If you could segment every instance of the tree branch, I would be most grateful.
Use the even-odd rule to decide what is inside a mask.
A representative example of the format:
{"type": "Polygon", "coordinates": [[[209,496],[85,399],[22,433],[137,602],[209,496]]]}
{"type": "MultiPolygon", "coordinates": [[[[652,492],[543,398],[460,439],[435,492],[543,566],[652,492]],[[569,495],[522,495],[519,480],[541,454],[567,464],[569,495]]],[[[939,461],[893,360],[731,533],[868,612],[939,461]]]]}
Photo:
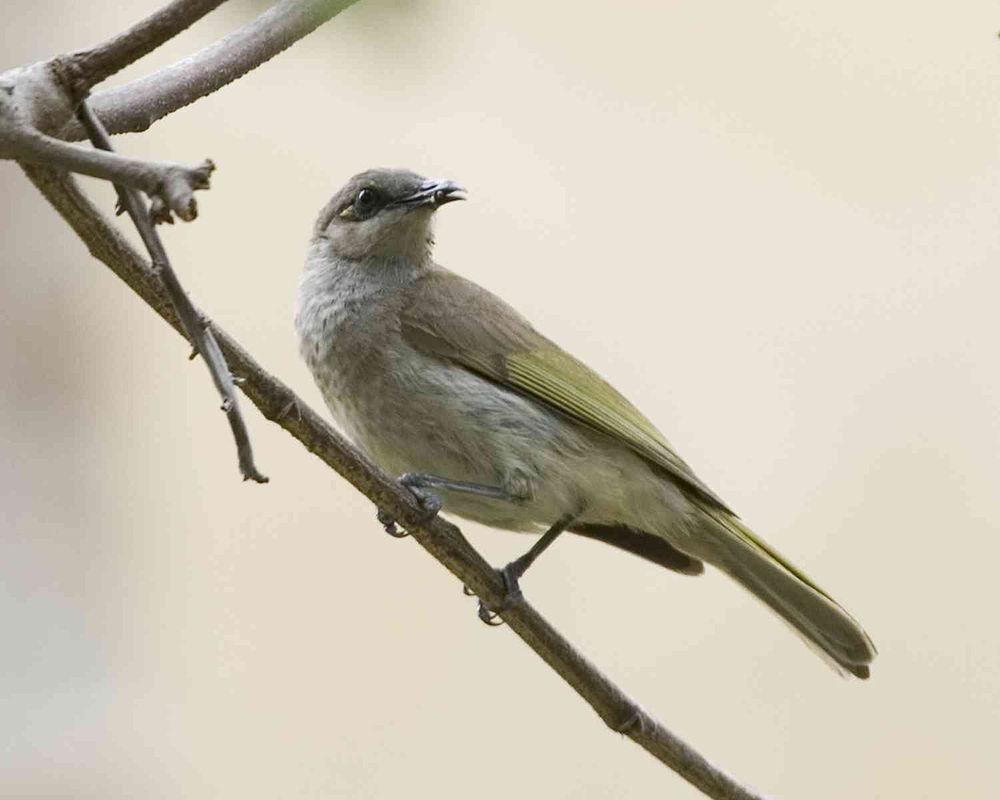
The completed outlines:
{"type": "Polygon", "coordinates": [[[100,150],[85,149],[49,136],[33,128],[11,124],[0,114],[0,158],[39,163],[113,182],[117,185],[143,191],[165,208],[187,222],[197,217],[197,205],[194,190],[209,188],[209,177],[215,166],[208,159],[193,169],[176,163],[147,161],[100,150]]]}
{"type": "MultiPolygon", "coordinates": [[[[240,387],[266,418],[277,423],[371,500],[378,507],[386,509],[434,557],[489,606],[499,608],[505,595],[502,577],[471,546],[456,526],[440,518],[425,523],[424,513],[411,494],[357,450],[274,376],[265,371],[239,344],[220,329],[216,330],[218,342],[235,374],[241,375],[240,387]]],[[[525,599],[507,605],[501,615],[511,629],[575,690],[612,729],[627,736],[714,800],[760,800],[761,796],[741,786],[639,707],[553,628],[525,599]]],[[[148,264],[103,217],[79,189],[72,177],[43,167],[22,165],[28,176],[86,244],[93,255],[107,265],[176,330],[184,330],[148,264]]]]}
{"type": "Polygon", "coordinates": [[[74,94],[84,98],[92,87],[151,52],[217,7],[226,0],[174,0],[167,5],[122,33],[91,49],[77,52],[63,58],[63,64],[72,78],[74,94]]]}
{"type": "MultiPolygon", "coordinates": [[[[251,445],[231,374],[207,321],[196,311],[174,272],[153,222],[172,222],[172,214],[191,221],[198,215],[193,191],[207,187],[214,165],[207,160],[194,169],[177,164],[144,161],[114,154],[107,133],[90,110],[85,98],[87,76],[77,71],[79,64],[73,57],[60,57],[48,62],[8,71],[0,75],[0,158],[14,158],[23,164],[29,162],[109,180],[115,185],[121,208],[127,210],[147,248],[158,276],[196,353],[202,354],[219,394],[236,442],[240,469],[244,479],[267,482],[254,463],[251,445]],[[90,150],[71,145],[45,132],[61,126],[74,113],[98,149],[90,150]],[[148,210],[140,190],[152,197],[152,207],[148,210]]],[[[98,68],[109,68],[115,59],[137,54],[181,27],[183,22],[209,10],[205,3],[176,2],[96,52],[98,68]]]]}
{"type": "MultiPolygon", "coordinates": [[[[180,320],[183,332],[194,348],[194,352],[202,355],[218,392],[222,398],[222,410],[226,413],[237,447],[239,466],[244,479],[266,484],[269,479],[256,469],[246,426],[241,414],[232,375],[207,321],[193,306],[174,271],[154,225],[155,213],[151,216],[140,193],[135,189],[125,187],[116,183],[115,187],[121,207],[126,210],[136,227],[149,253],[153,269],[157,272],[170,299],[172,306],[180,320]]],[[[78,106],[77,115],[94,145],[104,151],[111,151],[112,147],[107,133],[84,99],[78,106]]]]}
{"type": "MultiPolygon", "coordinates": [[[[92,109],[111,134],[144,131],[156,121],[236,80],[290,46],[357,0],[281,0],[250,23],[197,53],[150,75],[116,88],[94,93],[91,102],[92,109]]],[[[78,140],[87,136],[80,125],[71,123],[60,134],[60,138],[78,140]]]]}

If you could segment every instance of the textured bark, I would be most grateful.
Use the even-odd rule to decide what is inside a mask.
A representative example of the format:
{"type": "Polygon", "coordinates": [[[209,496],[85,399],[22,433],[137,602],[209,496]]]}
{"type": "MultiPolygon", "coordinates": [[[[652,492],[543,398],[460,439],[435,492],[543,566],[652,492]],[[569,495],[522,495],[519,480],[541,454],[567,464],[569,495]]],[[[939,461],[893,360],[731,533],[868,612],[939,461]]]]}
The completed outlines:
{"type": "MultiPolygon", "coordinates": [[[[93,93],[92,109],[111,134],[144,131],[161,118],[196,101],[241,77],[287,48],[357,0],[281,0],[250,23],[200,51],[148,76],[109,90],[93,93]]],[[[83,139],[87,134],[71,119],[61,136],[68,139],[83,139]]]]}
{"type": "Polygon", "coordinates": [[[133,26],[96,47],[69,55],[65,60],[66,66],[78,80],[74,87],[76,93],[82,97],[92,87],[151,52],[217,7],[226,0],[175,0],[133,26]]]}

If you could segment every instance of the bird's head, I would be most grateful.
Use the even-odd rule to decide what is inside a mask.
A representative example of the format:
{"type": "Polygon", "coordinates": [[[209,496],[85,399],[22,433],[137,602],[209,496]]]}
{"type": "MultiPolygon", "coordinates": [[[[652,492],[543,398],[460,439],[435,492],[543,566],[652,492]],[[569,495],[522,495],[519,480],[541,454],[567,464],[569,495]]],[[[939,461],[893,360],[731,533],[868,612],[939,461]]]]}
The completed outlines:
{"type": "Polygon", "coordinates": [[[442,205],[452,201],[465,199],[464,188],[451,181],[425,178],[408,170],[392,169],[372,169],[354,176],[333,197],[320,214],[316,224],[315,238],[326,240],[334,256],[353,261],[362,261],[372,258],[396,259],[419,262],[427,259],[433,242],[431,224],[433,213],[442,205]]]}

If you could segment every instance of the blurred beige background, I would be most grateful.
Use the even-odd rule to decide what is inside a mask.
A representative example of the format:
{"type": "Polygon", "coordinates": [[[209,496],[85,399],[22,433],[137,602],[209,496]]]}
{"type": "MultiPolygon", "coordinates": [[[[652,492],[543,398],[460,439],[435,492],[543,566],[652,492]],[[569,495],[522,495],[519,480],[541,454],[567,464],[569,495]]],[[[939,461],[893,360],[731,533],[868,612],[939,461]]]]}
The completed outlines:
{"type": "MultiPolygon", "coordinates": [[[[526,592],[560,629],[646,707],[733,774],[778,798],[994,798],[1000,721],[997,494],[1000,465],[1000,377],[997,366],[1000,206],[997,18],[992,3],[573,3],[364,0],[311,38],[237,84],[118,144],[123,153],[193,162],[210,155],[220,165],[197,222],[164,232],[178,269],[201,307],[318,408],[323,404],[296,352],[290,307],[313,215],[347,176],[370,165],[402,165],[465,182],[472,200],[441,213],[438,258],[505,297],[632,397],[733,507],[861,617],[881,649],[869,684],[840,681],[780,623],[723,577],[681,578],[592,542],[562,541],[525,580],[526,592]]],[[[383,536],[369,503],[250,407],[246,413],[268,487],[240,483],[230,436],[207,376],[179,339],[93,259],[11,163],[0,163],[0,359],[4,388],[0,393],[0,796],[86,798],[699,797],[629,741],[616,736],[508,631],[480,625],[472,598],[413,543],[383,536]]],[[[8,0],[4,10],[3,68],[97,42],[158,6],[159,0],[81,4],[65,0],[8,0]]],[[[180,57],[249,19],[260,5],[235,0],[120,80],[180,57]]],[[[470,538],[498,565],[524,550],[527,539],[466,525],[470,538]]],[[[88,183],[109,210],[111,191],[88,183]]]]}

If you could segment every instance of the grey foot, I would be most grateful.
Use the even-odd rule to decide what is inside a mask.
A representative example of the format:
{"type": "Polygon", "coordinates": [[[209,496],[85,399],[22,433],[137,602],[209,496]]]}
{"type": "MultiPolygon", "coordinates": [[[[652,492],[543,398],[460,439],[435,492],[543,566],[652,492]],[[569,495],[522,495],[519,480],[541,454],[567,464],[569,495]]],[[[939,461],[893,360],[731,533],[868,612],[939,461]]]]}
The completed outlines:
{"type": "Polygon", "coordinates": [[[430,491],[425,482],[424,476],[412,473],[407,473],[399,477],[398,481],[413,494],[426,514],[425,522],[429,522],[438,514],[442,507],[442,502],[439,496],[430,491]]]}
{"type": "MultiPolygon", "coordinates": [[[[439,497],[422,485],[421,476],[407,473],[398,478],[399,482],[414,495],[425,514],[422,522],[427,523],[434,519],[441,509],[442,503],[439,497]]],[[[389,512],[384,509],[379,508],[377,512],[377,518],[389,535],[395,538],[403,538],[409,535],[406,531],[398,528],[394,519],[389,512]]]]}
{"type": "MultiPolygon", "coordinates": [[[[478,609],[478,618],[487,625],[495,627],[503,624],[503,620],[497,615],[524,598],[518,582],[524,569],[520,569],[517,561],[509,563],[500,572],[504,586],[505,594],[498,608],[491,609],[480,599],[478,609]]],[[[471,594],[467,587],[462,588],[467,595],[471,594]]]]}

